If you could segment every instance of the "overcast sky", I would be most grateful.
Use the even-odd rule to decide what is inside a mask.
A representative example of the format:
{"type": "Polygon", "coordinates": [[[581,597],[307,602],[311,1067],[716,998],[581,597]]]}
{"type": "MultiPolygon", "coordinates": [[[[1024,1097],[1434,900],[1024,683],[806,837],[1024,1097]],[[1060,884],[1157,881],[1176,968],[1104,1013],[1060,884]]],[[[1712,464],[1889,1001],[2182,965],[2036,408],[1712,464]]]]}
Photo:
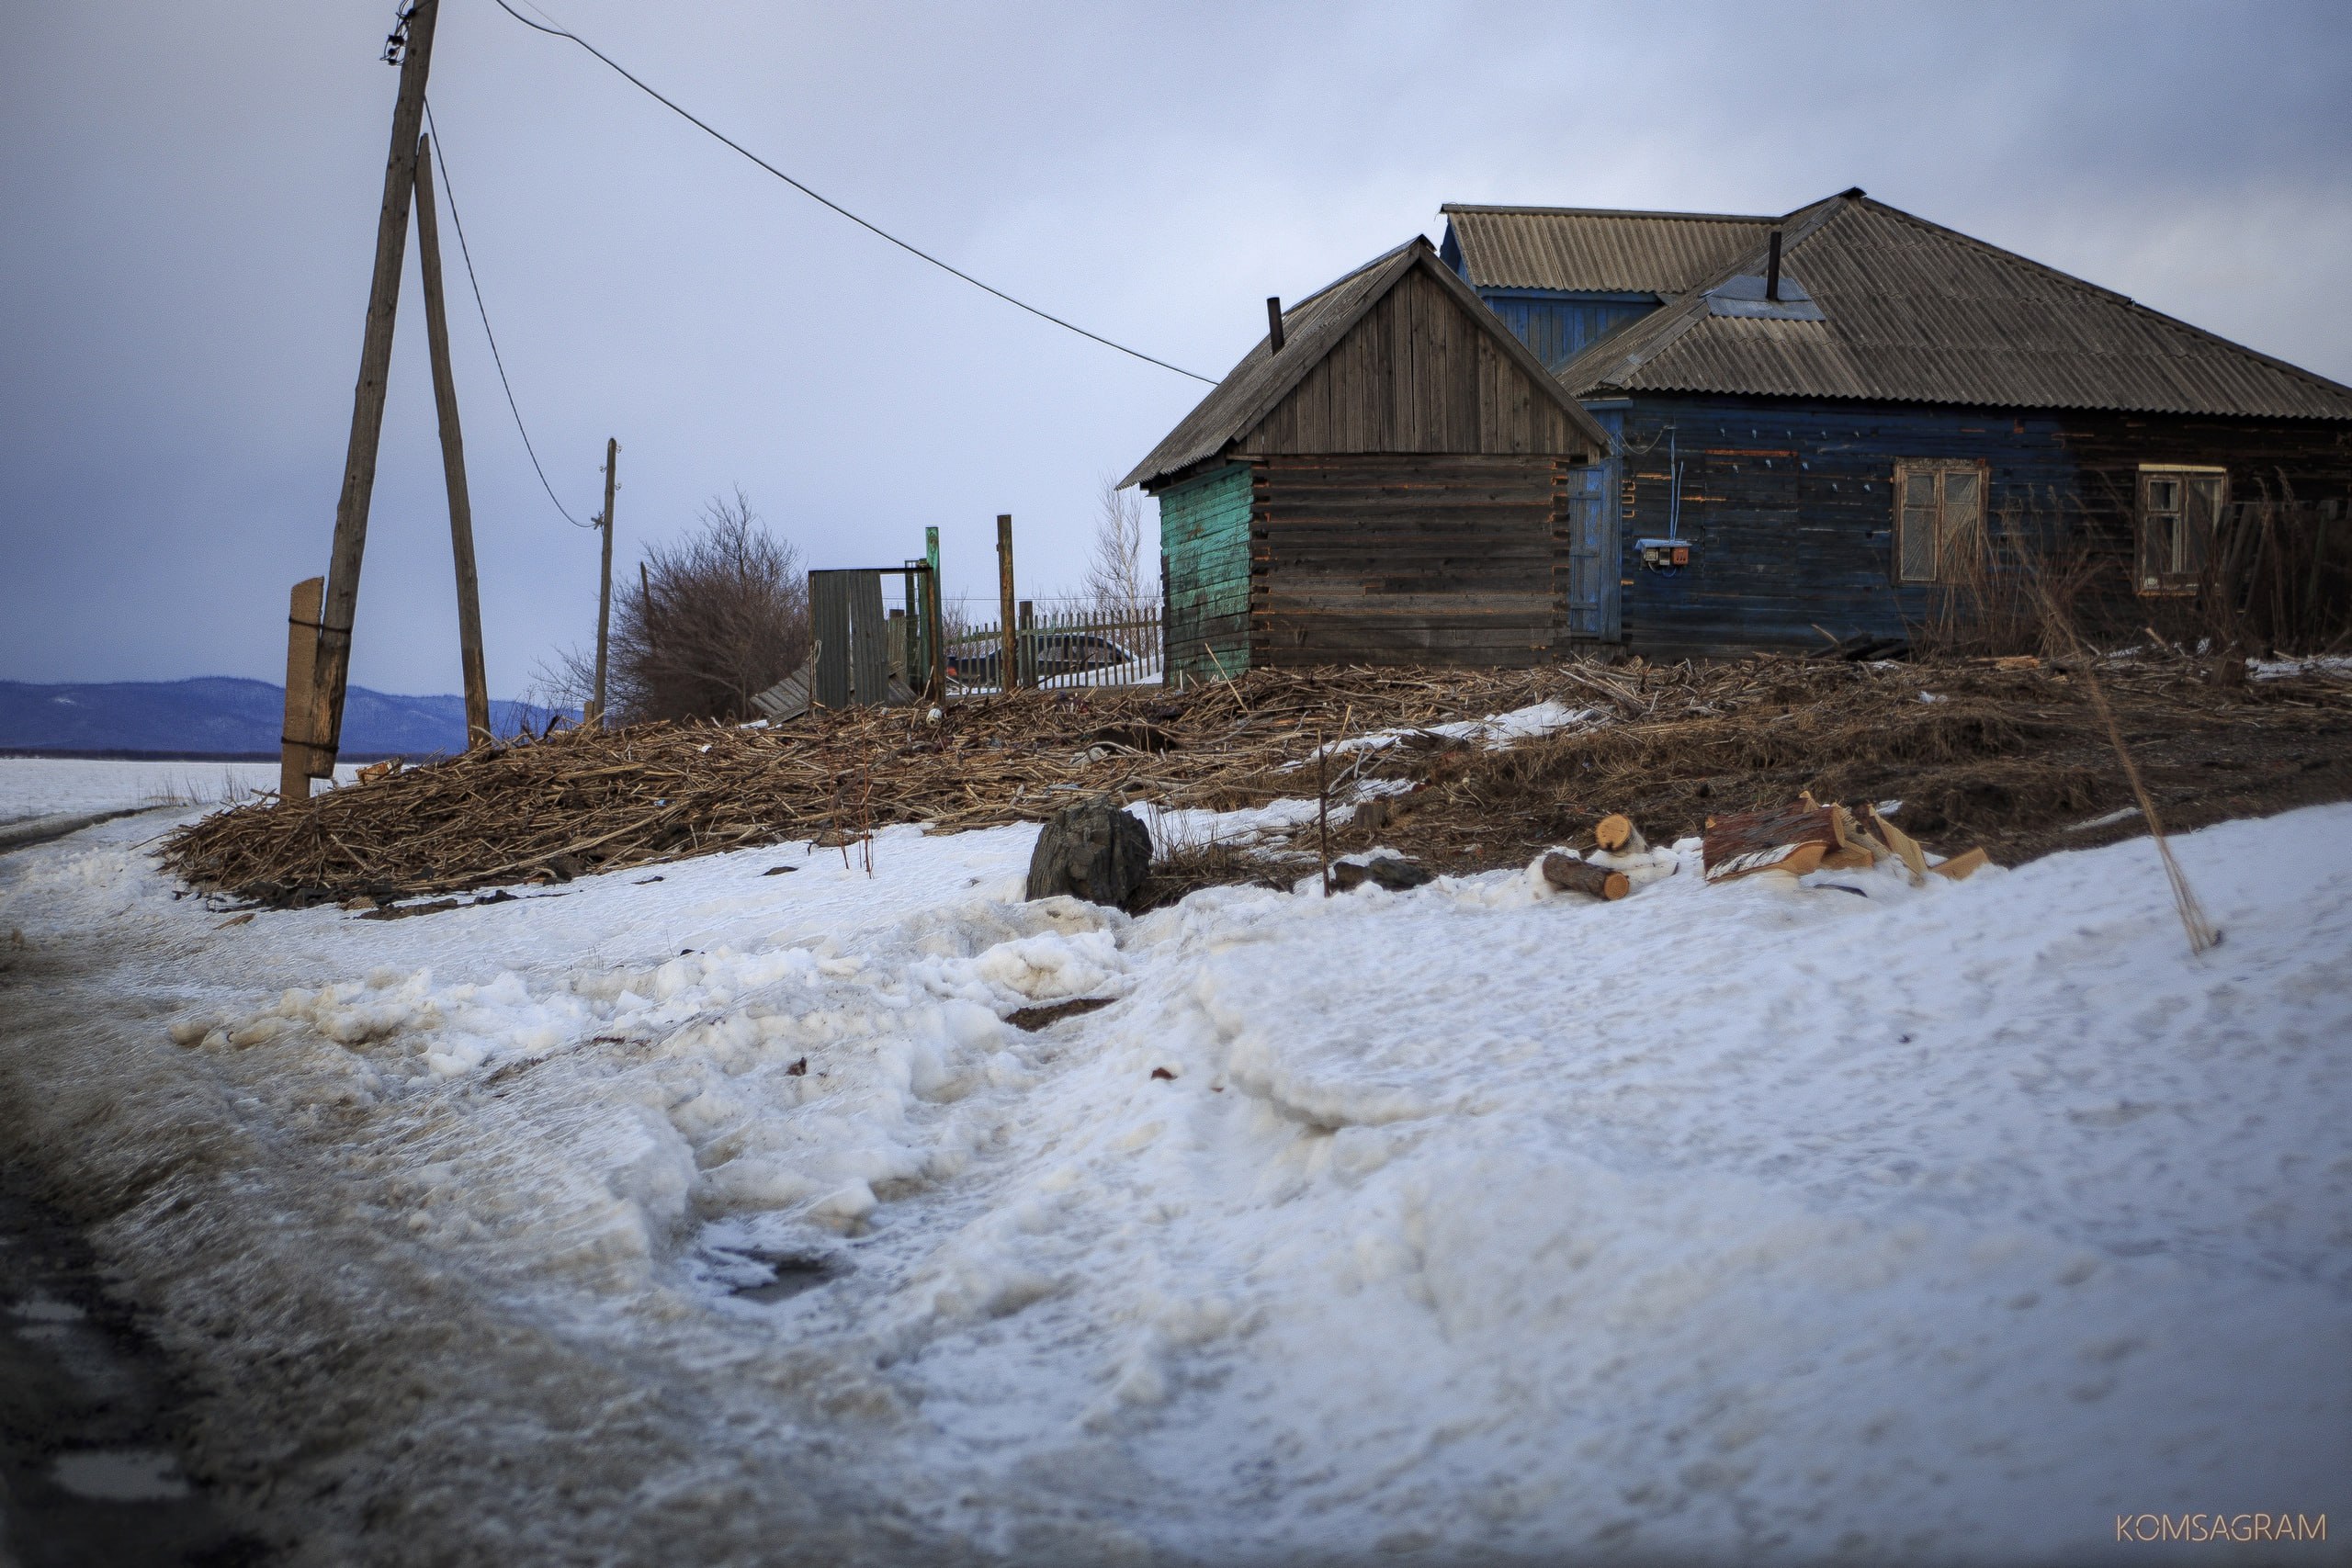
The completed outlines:
{"type": "MultiPolygon", "coordinates": [[[[1780,213],[1850,186],[2342,380],[2352,380],[2352,6],[2327,5],[1712,6],[799,6],[738,0],[545,0],[542,10],[810,186],[1011,292],[1174,363],[1216,377],[1262,333],[1264,296],[1297,297],[1417,231],[1438,237],[1445,200],[1780,213]]],[[[345,445],[395,73],[378,60],[391,0],[40,0],[15,7],[0,85],[0,677],[47,681],[282,675],[287,587],[324,569],[345,445]]],[[[1043,324],[885,245],[702,137],[571,44],[527,30],[485,0],[444,0],[431,86],[457,198],[524,415],[566,506],[594,511],[605,437],[621,440],[618,570],[735,485],[812,566],[895,563],[941,526],[950,592],[993,592],[993,516],[1014,513],[1024,595],[1075,583],[1102,478],[1125,473],[1205,389],[1043,324]]],[[[524,457],[468,297],[451,301],[494,694],[519,694],[551,647],[594,638],[595,543],[556,515],[524,457]]],[[[359,608],[353,679],[381,690],[435,693],[458,687],[449,547],[413,244],[359,608]]]]}

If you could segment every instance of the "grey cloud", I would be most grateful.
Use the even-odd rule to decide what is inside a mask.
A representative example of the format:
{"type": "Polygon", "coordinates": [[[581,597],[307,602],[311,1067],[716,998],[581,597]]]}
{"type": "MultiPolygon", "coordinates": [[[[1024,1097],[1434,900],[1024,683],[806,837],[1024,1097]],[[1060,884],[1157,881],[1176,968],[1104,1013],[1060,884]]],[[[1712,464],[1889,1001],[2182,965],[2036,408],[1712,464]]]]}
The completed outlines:
{"type": "MultiPolygon", "coordinates": [[[[2342,297],[2352,205],[2341,171],[2352,34],[2336,6],[858,6],[547,0],[546,9],[818,187],[1017,294],[1212,376],[1255,341],[1265,293],[1297,296],[1436,220],[1447,198],[1774,211],[1851,185],[2341,378],[2352,378],[2352,325],[2312,301],[2342,297]]],[[[103,1],[32,8],[3,61],[0,426],[0,672],[27,680],[277,673],[286,584],[322,569],[342,455],[393,74],[373,58],[392,7],[377,2],[189,7],[103,1]]],[[[621,557],[688,526],[702,498],[738,481],[816,565],[897,560],[942,526],[953,590],[987,592],[994,513],[1019,518],[1024,587],[1041,593],[1075,581],[1098,477],[1125,469],[1203,389],[1044,326],[883,246],[699,137],[568,45],[526,31],[483,0],[447,0],[433,91],[456,190],[517,389],[556,484],[577,513],[593,506],[604,437],[622,440],[621,557]]],[[[515,692],[545,649],[592,631],[594,550],[538,493],[463,298],[455,319],[496,689],[515,692]]],[[[354,678],[381,690],[452,690],[458,682],[446,524],[412,276],[369,547],[354,678]]]]}

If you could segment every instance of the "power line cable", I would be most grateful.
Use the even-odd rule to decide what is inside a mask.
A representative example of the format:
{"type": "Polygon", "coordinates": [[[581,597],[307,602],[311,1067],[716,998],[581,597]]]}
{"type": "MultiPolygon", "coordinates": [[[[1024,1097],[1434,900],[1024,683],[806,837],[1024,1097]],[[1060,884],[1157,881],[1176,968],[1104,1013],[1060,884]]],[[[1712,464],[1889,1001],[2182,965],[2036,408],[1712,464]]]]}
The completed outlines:
{"type": "Polygon", "coordinates": [[[537,31],[574,42],[635,86],[701,130],[812,199],[899,248],[1001,300],[1072,333],[1149,364],[1213,386],[1216,378],[1197,374],[1101,335],[1014,297],[963,271],[831,200],[771,164],[669,98],[573,32],[527,18],[504,0],[495,0],[502,9],[519,22],[537,31]]]}
{"type": "Polygon", "coordinates": [[[523,420],[497,344],[473,265],[447,167],[443,139],[433,118],[429,97],[424,106],[425,121],[431,136],[435,163],[440,173],[441,193],[460,246],[461,255],[484,330],[515,425],[545,491],[560,514],[575,527],[594,528],[595,522],[582,523],[572,517],[558,497],[547,477],[523,420]]]}

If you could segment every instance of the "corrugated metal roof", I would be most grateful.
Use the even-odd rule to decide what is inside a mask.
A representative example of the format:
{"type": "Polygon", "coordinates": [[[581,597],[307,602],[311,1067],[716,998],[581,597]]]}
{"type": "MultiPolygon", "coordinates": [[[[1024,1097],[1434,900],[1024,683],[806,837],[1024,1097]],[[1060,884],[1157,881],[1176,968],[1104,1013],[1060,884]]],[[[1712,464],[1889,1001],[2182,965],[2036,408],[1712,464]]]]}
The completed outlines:
{"type": "Polygon", "coordinates": [[[1472,319],[1490,327],[1500,347],[1520,361],[1536,386],[1554,392],[1561,408],[1589,435],[1597,451],[1606,449],[1608,436],[1532,355],[1436,256],[1427,239],[1417,236],[1283,311],[1285,344],[1279,355],[1271,350],[1271,335],[1263,338],[1120,483],[1124,486],[1161,479],[1217,456],[1260,423],[1409,269],[1423,265],[1439,283],[1459,297],[1472,319]]]}
{"type": "MultiPolygon", "coordinates": [[[[1713,314],[1696,291],[1599,341],[1559,372],[1572,390],[1667,390],[1961,404],[2023,409],[2081,409],[2282,418],[2352,420],[2352,389],[2244,347],[2074,277],[1851,192],[1783,219],[1785,272],[1799,278],[1826,316],[1823,321],[1755,320],[1713,314]]],[[[1762,235],[1718,269],[1723,278],[1763,268],[1762,235]]]]}
{"type": "Polygon", "coordinates": [[[1733,258],[1759,243],[1780,220],[1771,217],[1500,207],[1449,204],[1442,207],[1464,261],[1466,277],[1476,287],[1681,294],[1715,276],[1733,258]]]}

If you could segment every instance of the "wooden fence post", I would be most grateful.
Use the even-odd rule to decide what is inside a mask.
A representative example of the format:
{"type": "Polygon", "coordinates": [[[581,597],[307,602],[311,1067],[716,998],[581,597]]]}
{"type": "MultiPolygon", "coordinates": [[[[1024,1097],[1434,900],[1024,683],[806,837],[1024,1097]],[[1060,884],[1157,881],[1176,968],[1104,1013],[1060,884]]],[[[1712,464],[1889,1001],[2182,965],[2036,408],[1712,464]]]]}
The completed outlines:
{"type": "Polygon", "coordinates": [[[924,597],[930,699],[944,710],[947,699],[945,628],[942,615],[939,530],[935,525],[926,527],[924,558],[928,570],[925,575],[924,597]]]}
{"type": "Polygon", "coordinates": [[[294,584],[289,602],[284,718],[282,722],[280,804],[309,798],[312,763],[311,720],[323,578],[313,577],[294,584]]]}
{"type": "Polygon", "coordinates": [[[1001,612],[1000,692],[1010,692],[1017,682],[1017,641],[1012,533],[1012,520],[1010,514],[1000,514],[997,519],[1001,612]]]}
{"type": "Polygon", "coordinates": [[[588,722],[596,728],[605,728],[608,637],[611,598],[611,574],[617,448],[616,439],[608,438],[605,475],[605,505],[599,522],[602,530],[600,591],[593,705],[594,713],[588,722]]]}
{"type": "Polygon", "coordinates": [[[1035,634],[1035,602],[1022,601],[1018,606],[1019,646],[1021,656],[1018,665],[1018,682],[1024,687],[1035,687],[1039,682],[1039,651],[1035,634]]]}

